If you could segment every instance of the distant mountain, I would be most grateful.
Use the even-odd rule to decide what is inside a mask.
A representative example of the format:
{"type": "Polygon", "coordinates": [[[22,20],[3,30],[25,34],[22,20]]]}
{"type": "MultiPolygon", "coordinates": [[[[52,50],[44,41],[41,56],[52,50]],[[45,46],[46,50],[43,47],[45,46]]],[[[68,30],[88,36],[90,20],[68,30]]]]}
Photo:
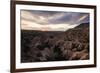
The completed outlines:
{"type": "Polygon", "coordinates": [[[80,25],[75,27],[75,28],[70,29],[66,31],[65,32],[65,36],[67,40],[74,41],[79,40],[77,41],[82,42],[89,43],[89,23],[81,23],[80,25]]]}
{"type": "Polygon", "coordinates": [[[85,28],[89,27],[89,23],[82,23],[78,26],[74,28],[85,28]]]}

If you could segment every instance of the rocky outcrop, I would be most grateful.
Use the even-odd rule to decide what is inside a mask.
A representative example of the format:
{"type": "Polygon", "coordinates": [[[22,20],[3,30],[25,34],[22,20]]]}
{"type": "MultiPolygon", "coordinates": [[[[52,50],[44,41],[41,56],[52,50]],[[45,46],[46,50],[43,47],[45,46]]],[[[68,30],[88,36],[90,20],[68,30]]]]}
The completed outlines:
{"type": "Polygon", "coordinates": [[[59,32],[55,31],[34,31],[22,30],[21,33],[21,62],[36,62],[53,61],[60,61],[67,60],[65,61],[70,60],[85,60],[89,59],[89,29],[88,24],[87,26],[84,22],[85,26],[83,25],[81,23],[81,28],[80,26],[76,27],[77,28],[70,29],[67,31],[63,32],[57,31],[59,32]],[[85,27],[83,29],[82,26],[83,26],[85,27]]]}

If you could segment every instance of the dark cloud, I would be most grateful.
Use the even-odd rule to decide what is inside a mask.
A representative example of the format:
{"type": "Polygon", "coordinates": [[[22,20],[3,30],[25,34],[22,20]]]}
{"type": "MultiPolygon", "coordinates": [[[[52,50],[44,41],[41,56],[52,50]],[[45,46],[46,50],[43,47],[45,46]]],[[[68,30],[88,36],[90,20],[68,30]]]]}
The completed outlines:
{"type": "Polygon", "coordinates": [[[49,20],[50,22],[56,24],[62,23],[73,24],[77,24],[85,22],[83,23],[88,22],[89,22],[89,18],[88,13],[74,13],[70,12],[70,14],[68,11],[67,13],[63,13],[63,16],[61,17],[49,20]],[[87,17],[80,21],[77,21],[83,16],[84,16],[87,15],[87,17]]]}
{"type": "Polygon", "coordinates": [[[60,12],[52,11],[46,11],[34,10],[25,10],[23,11],[27,11],[35,15],[37,15],[45,17],[49,17],[59,13],[60,12]]]}
{"type": "Polygon", "coordinates": [[[59,31],[57,30],[61,31],[65,31],[71,28],[73,28],[82,23],[89,22],[89,17],[90,19],[89,14],[89,13],[72,12],[64,12],[58,11],[60,12],[54,11],[45,11],[31,10],[21,10],[21,27],[22,29],[33,30],[31,29],[38,30],[42,30],[55,31],[59,31]]]}
{"type": "MultiPolygon", "coordinates": [[[[73,12],[64,12],[50,11],[45,11],[31,10],[25,10],[23,11],[28,11],[29,12],[33,15],[34,19],[30,19],[30,21],[33,21],[40,24],[66,24],[64,23],[69,24],[77,24],[82,23],[89,22],[89,13],[85,13],[73,12]],[[83,19],[84,20],[78,21],[81,17],[82,17],[86,16],[86,15],[88,16],[83,19]]],[[[24,18],[23,17],[23,19],[24,19],[24,18]]]]}

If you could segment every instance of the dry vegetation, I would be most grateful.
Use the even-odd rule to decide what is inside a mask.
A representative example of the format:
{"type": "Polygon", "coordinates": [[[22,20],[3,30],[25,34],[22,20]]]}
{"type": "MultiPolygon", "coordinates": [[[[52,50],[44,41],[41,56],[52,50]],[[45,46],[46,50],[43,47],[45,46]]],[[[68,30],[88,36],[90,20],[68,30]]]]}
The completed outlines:
{"type": "Polygon", "coordinates": [[[89,59],[89,25],[88,23],[84,23],[74,28],[64,32],[58,31],[35,31],[29,30],[31,31],[25,30],[21,30],[21,62],[38,62],[51,61],[55,61],[72,60],[84,60],[89,59]]]}

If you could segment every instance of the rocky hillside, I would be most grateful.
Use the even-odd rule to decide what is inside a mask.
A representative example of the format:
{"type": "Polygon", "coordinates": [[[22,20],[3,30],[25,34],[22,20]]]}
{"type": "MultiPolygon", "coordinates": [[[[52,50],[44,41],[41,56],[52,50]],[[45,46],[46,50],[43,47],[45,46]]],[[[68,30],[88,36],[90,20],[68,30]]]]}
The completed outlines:
{"type": "Polygon", "coordinates": [[[72,29],[68,29],[70,30],[64,32],[58,31],[41,31],[25,30],[21,30],[21,62],[36,62],[53,61],[60,61],[67,60],[65,61],[70,60],[84,60],[89,59],[89,23],[83,23],[78,26],[72,29]]]}

